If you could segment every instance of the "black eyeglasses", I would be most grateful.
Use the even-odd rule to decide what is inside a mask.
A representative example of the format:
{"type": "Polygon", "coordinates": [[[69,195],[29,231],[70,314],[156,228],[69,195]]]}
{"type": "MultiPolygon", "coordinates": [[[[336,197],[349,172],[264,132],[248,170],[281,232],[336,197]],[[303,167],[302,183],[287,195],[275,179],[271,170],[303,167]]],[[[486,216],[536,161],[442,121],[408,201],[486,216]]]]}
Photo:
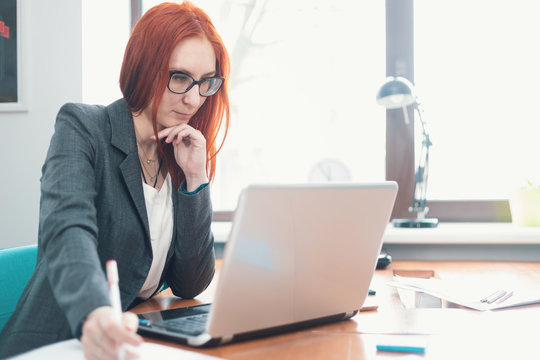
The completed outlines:
{"type": "Polygon", "coordinates": [[[208,97],[214,95],[220,88],[224,82],[224,78],[219,76],[215,76],[208,78],[203,78],[197,81],[192,77],[188,74],[181,71],[175,70],[171,70],[169,73],[169,81],[167,86],[170,91],[177,94],[182,94],[188,92],[194,85],[199,85],[199,93],[201,96],[208,97]]]}

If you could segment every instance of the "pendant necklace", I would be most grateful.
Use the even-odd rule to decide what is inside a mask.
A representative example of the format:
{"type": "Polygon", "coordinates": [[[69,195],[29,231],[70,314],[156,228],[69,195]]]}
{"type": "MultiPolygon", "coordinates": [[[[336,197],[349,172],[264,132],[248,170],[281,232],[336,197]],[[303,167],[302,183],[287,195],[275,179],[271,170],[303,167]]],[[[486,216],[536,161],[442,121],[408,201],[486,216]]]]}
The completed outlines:
{"type": "Polygon", "coordinates": [[[141,149],[146,159],[145,161],[147,164],[151,164],[153,162],[157,160],[153,159],[150,159],[147,154],[144,148],[139,142],[137,139],[138,148],[141,149]]]}
{"type": "Polygon", "coordinates": [[[153,162],[157,160],[155,159],[151,159],[147,154],[144,148],[139,141],[140,136],[139,135],[136,126],[135,128],[136,142],[138,146],[138,149],[141,149],[146,159],[147,160],[145,160],[147,164],[151,164],[153,162]]]}
{"type": "Polygon", "coordinates": [[[136,136],[136,142],[138,146],[138,150],[140,150],[141,150],[145,157],[145,161],[142,160],[140,155],[141,155],[140,151],[139,152],[139,156],[141,171],[142,176],[145,183],[148,184],[146,177],[145,172],[149,175],[150,181],[153,182],[153,187],[155,188],[158,180],[160,171],[162,166],[162,160],[160,159],[158,168],[154,176],[151,175],[151,171],[148,170],[147,165],[151,165],[157,159],[150,159],[146,152],[144,148],[141,144],[138,139],[139,137],[135,128],[136,136]]]}
{"type": "Polygon", "coordinates": [[[156,187],[163,161],[160,159],[158,168],[155,175],[153,176],[151,176],[150,172],[147,170],[142,161],[140,161],[141,169],[141,173],[143,177],[144,182],[149,185],[146,178],[145,173],[145,169],[146,171],[150,177],[150,181],[153,181],[153,185],[151,185],[155,188],[156,187]]]}

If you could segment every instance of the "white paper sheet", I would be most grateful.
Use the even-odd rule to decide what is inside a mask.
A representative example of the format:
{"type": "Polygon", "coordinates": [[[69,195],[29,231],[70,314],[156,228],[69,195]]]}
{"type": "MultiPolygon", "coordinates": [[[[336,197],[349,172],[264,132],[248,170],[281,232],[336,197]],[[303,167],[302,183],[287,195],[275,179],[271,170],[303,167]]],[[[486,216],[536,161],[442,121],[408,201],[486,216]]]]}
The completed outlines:
{"type": "MultiPolygon", "coordinates": [[[[42,347],[28,352],[12,358],[14,360],[45,360],[49,359],[62,360],[84,360],[82,346],[79,340],[75,339],[71,339],[42,347]]],[[[165,360],[169,359],[182,360],[216,360],[221,358],[215,357],[199,353],[176,348],[147,342],[143,342],[143,344],[137,348],[134,348],[140,355],[139,359],[143,360],[148,359],[156,359],[165,360]]]]}
{"type": "Polygon", "coordinates": [[[488,310],[493,310],[540,303],[540,289],[513,289],[510,284],[479,283],[465,279],[454,281],[438,279],[429,279],[406,277],[394,276],[394,281],[387,283],[389,286],[422,292],[451,302],[460,305],[481,311],[488,310]],[[491,303],[482,302],[481,300],[498,290],[503,290],[512,295],[503,297],[491,303]]]}

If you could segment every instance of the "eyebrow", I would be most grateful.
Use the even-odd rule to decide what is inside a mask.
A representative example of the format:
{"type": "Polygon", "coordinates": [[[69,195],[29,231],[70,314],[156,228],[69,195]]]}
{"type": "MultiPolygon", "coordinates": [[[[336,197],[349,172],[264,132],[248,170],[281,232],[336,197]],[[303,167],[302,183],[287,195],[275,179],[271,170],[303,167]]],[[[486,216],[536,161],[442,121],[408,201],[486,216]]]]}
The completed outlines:
{"type": "MultiPolygon", "coordinates": [[[[180,71],[185,73],[195,78],[194,74],[187,70],[185,69],[177,68],[175,69],[171,69],[168,71],[180,71]]],[[[205,78],[210,77],[218,75],[217,74],[215,70],[213,70],[202,75],[201,78],[205,78]]]]}

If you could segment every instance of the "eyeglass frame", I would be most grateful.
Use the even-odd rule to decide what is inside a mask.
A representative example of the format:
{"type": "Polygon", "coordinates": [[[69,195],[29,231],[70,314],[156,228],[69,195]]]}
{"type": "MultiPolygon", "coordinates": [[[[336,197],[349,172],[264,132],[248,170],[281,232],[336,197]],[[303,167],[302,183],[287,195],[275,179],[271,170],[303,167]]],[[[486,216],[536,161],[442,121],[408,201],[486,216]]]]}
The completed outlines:
{"type": "Polygon", "coordinates": [[[191,90],[195,85],[199,85],[199,95],[205,97],[209,97],[215,95],[221,88],[224,82],[225,78],[217,75],[210,77],[202,78],[198,81],[194,79],[191,75],[185,72],[178,70],[169,70],[169,77],[167,85],[168,90],[175,94],[184,94],[191,90]],[[171,90],[170,86],[170,82],[174,74],[181,74],[186,76],[191,79],[191,83],[184,92],[179,92],[171,90]],[[218,79],[222,81],[218,89],[211,95],[207,95],[201,94],[200,89],[201,91],[200,85],[205,81],[211,79],[218,79]]]}

